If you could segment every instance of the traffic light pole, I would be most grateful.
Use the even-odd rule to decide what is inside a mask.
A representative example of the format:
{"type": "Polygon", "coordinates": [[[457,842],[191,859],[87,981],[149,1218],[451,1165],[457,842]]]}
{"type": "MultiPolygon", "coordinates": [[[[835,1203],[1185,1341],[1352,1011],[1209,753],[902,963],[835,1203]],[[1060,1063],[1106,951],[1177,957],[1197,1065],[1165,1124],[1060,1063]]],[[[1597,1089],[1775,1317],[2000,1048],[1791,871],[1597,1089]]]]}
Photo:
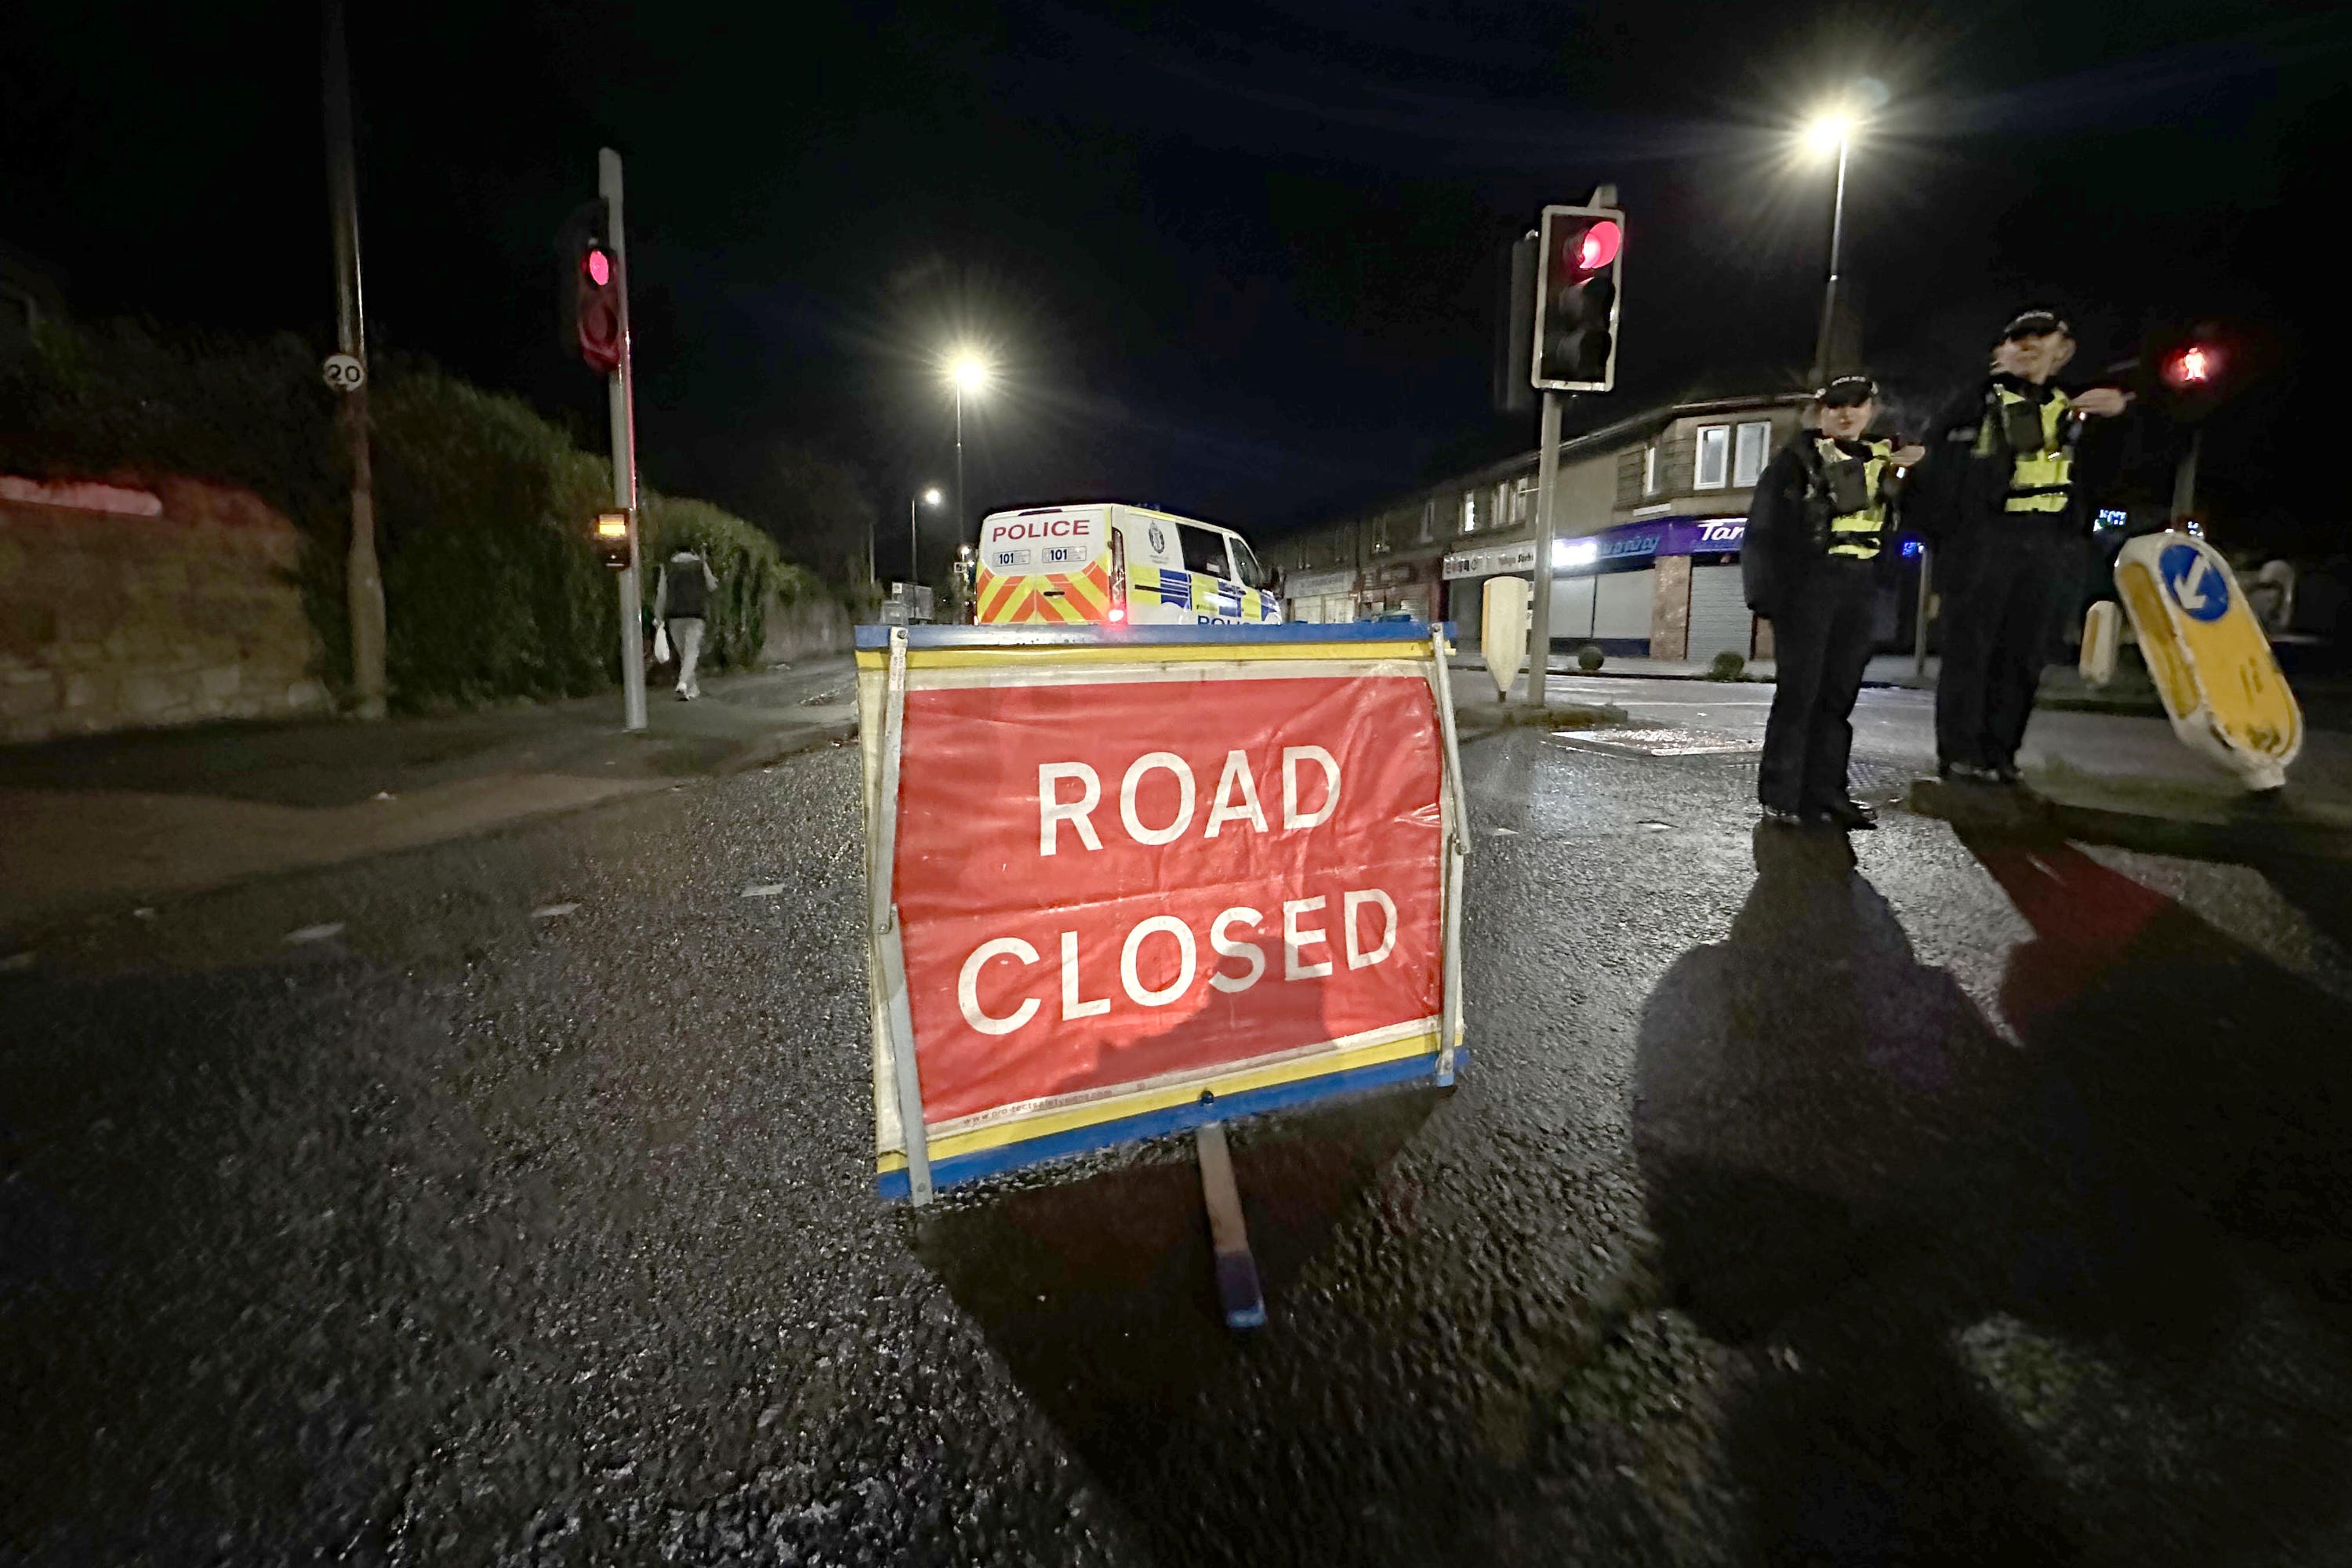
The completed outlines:
{"type": "MultiPolygon", "coordinates": [[[[350,529],[346,563],[346,586],[352,672],[359,718],[379,721],[386,714],[385,608],[375,539],[368,392],[364,374],[341,394],[338,419],[350,468],[350,529]]],[[[341,0],[325,0],[322,71],[332,248],[336,273],[338,348],[366,366],[365,330],[356,201],[349,69],[341,0]]]]}
{"type": "Polygon", "coordinates": [[[1547,390],[1542,394],[1536,510],[1536,550],[1529,623],[1529,664],[1526,704],[1540,710],[1546,703],[1549,654],[1554,504],[1557,488],[1562,394],[1547,390]]]}
{"type": "Polygon", "coordinates": [[[634,443],[633,354],[628,306],[628,268],[624,233],[622,163],[619,154],[609,147],[599,152],[599,191],[609,216],[610,232],[606,239],[617,265],[621,353],[618,368],[608,379],[608,403],[611,423],[614,501],[628,516],[629,564],[617,574],[625,731],[641,732],[647,725],[640,576],[640,534],[637,512],[637,479],[634,443]]]}
{"type": "Polygon", "coordinates": [[[2201,447],[2201,425],[2192,426],[2189,443],[2177,467],[2171,510],[2172,521],[2176,526],[2184,524],[2190,520],[2194,510],[2196,484],[2201,447]]]}

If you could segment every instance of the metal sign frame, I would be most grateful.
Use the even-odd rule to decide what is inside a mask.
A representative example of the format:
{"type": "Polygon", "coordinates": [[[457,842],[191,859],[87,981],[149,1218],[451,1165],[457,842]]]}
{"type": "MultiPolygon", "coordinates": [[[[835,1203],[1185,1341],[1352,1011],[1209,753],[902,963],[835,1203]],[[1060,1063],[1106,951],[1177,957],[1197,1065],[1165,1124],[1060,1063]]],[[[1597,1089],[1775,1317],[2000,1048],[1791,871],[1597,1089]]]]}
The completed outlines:
{"type": "Polygon", "coordinates": [[[1177,1132],[1350,1092],[1416,1083],[1450,1087],[1465,1057],[1461,914],[1469,820],[1449,680],[1450,624],[1417,627],[1370,624],[1143,626],[1112,634],[1093,626],[859,626],[855,641],[861,655],[884,655],[879,691],[862,682],[861,716],[879,742],[868,775],[869,986],[873,996],[877,1114],[887,1106],[897,1121],[906,1171],[879,1170],[876,1181],[885,1195],[905,1195],[919,1206],[930,1202],[939,1187],[1079,1152],[1177,1132]],[[1221,1092],[971,1154],[951,1154],[944,1170],[927,1133],[894,879],[909,652],[1005,648],[1017,658],[1063,651],[1097,658],[1131,649],[1138,662],[1149,661],[1155,647],[1191,661],[1227,647],[1244,660],[1250,645],[1288,645],[1282,658],[1297,658],[1297,647],[1326,643],[1343,659],[1373,645],[1416,649],[1424,659],[1440,732],[1441,865],[1439,868],[1441,1002],[1435,1050],[1374,1066],[1349,1068],[1262,1087],[1221,1092]]]}

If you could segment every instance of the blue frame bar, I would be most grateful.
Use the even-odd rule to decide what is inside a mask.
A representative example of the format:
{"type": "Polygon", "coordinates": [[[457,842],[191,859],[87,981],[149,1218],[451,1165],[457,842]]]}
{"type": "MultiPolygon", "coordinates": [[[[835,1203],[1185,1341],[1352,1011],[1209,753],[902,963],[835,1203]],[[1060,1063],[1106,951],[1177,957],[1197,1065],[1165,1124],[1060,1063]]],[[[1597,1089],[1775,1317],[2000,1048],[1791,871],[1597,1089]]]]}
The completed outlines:
{"type": "MultiPolygon", "coordinates": [[[[1005,647],[1010,647],[1129,646],[1276,645],[1307,643],[1342,643],[1427,642],[1433,627],[1428,623],[1413,621],[1242,625],[1227,624],[1138,626],[1117,630],[1095,625],[1061,626],[1015,626],[918,625],[907,628],[909,650],[1005,647]]],[[[862,625],[856,627],[856,649],[864,652],[887,651],[889,626],[862,625]]],[[[1453,642],[1455,627],[1448,621],[1436,626],[1453,642]]]]}
{"type": "MultiPolygon", "coordinates": [[[[1433,1052],[1358,1068],[1245,1091],[1209,1100],[1202,1100],[931,1162],[934,1189],[973,1181],[1033,1164],[1144,1139],[1187,1131],[1206,1123],[1296,1108],[1325,1100],[1385,1088],[1421,1085],[1442,1087],[1437,1078],[1438,1054],[1433,1052]]],[[[877,1192],[884,1198],[905,1200],[910,1184],[906,1168],[876,1174],[877,1192]]],[[[1456,1076],[1469,1064],[1467,1047],[1455,1051],[1456,1076]]]]}

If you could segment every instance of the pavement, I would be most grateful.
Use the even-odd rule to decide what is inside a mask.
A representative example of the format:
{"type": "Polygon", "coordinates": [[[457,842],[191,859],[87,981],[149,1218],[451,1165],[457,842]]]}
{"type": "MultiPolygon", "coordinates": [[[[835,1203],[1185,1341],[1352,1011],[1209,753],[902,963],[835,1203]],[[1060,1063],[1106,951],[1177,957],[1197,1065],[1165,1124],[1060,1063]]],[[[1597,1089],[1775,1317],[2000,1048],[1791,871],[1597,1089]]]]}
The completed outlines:
{"type": "MultiPolygon", "coordinates": [[[[47,927],[0,979],[0,1563],[1365,1563],[2327,1564],[2352,1561],[2352,905],[2332,864],[2084,845],[2034,821],[1952,822],[1898,808],[1854,838],[1754,826],[1752,749],[1641,754],[1627,735],[1676,729],[1739,740],[1761,720],[1709,691],[1612,684],[1625,725],[1496,731],[1463,747],[1474,829],[1464,944],[1471,1063],[1454,1090],[1386,1094],[1237,1125],[1234,1155],[1272,1321],[1247,1339],[1223,1330],[1189,1142],[1151,1143],[956,1191],[921,1216],[873,1197],[856,758],[833,747],[418,847],[300,868],[47,927]]],[[[1915,694],[1866,697],[1856,769],[1864,787],[1899,804],[1920,755],[1915,694]]]]}
{"type": "Polygon", "coordinates": [[[0,934],[71,915],[280,871],[435,842],[527,818],[752,768],[798,749],[843,742],[855,731],[854,668],[844,656],[708,680],[702,700],[688,704],[660,687],[649,693],[646,731],[625,731],[619,694],[362,725],[347,720],[220,723],[0,748],[0,934]]]}

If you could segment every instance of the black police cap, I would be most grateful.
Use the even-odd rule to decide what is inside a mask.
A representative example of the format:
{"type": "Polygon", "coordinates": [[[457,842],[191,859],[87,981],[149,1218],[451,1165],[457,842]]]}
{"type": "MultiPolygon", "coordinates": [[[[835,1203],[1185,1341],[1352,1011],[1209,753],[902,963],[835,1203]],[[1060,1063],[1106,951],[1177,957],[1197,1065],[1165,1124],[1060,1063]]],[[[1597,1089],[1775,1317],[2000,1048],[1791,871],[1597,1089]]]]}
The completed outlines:
{"type": "Polygon", "coordinates": [[[2054,334],[2072,337],[2071,325],[2062,317],[2053,310],[2037,309],[2022,311],[2003,329],[2000,341],[2009,342],[2026,338],[2054,334]]]}
{"type": "Polygon", "coordinates": [[[1817,403],[1825,407],[1854,406],[1879,398],[1879,387],[1873,378],[1864,374],[1851,374],[1833,378],[1815,395],[1817,403]]]}

